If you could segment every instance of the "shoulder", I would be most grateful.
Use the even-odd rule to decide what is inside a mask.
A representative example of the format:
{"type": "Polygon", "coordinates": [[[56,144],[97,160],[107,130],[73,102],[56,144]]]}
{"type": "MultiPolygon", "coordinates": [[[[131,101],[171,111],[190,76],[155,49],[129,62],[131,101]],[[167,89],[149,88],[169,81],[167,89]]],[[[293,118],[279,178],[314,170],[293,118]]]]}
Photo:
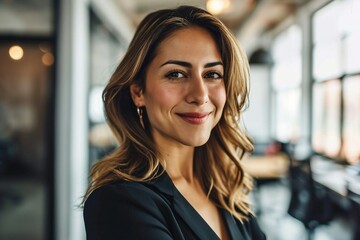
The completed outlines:
{"type": "Polygon", "coordinates": [[[96,199],[100,198],[103,199],[109,197],[113,198],[114,197],[136,197],[144,195],[150,196],[155,195],[153,196],[158,195],[152,190],[151,190],[143,184],[142,183],[134,182],[121,181],[117,181],[115,182],[109,183],[98,188],[93,191],[89,196],[86,202],[96,199]]]}
{"type": "Polygon", "coordinates": [[[151,206],[152,205],[158,205],[159,208],[162,205],[167,205],[166,199],[158,192],[148,187],[144,184],[135,182],[117,181],[100,187],[92,192],[89,196],[85,202],[84,207],[84,215],[89,211],[93,211],[97,209],[104,211],[108,208],[124,208],[132,206],[141,205],[151,206]]]}
{"type": "Polygon", "coordinates": [[[84,217],[86,230],[88,239],[115,239],[120,236],[124,239],[144,239],[145,234],[155,237],[150,239],[166,239],[169,234],[166,218],[168,219],[172,212],[169,204],[164,197],[154,190],[141,183],[124,182],[117,182],[105,185],[93,191],[84,203],[84,217]],[[144,231],[138,231],[140,227],[144,231]]]}

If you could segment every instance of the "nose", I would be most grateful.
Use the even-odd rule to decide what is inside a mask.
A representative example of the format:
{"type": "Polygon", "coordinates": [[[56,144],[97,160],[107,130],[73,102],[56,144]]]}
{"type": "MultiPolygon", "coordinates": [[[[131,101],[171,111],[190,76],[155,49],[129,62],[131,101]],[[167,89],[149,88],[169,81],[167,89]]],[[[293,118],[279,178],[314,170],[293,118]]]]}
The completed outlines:
{"type": "Polygon", "coordinates": [[[208,88],[205,81],[204,80],[201,76],[195,75],[191,80],[189,84],[188,95],[187,93],[186,99],[187,103],[192,104],[201,105],[207,103],[209,100],[208,92],[208,88]]]}

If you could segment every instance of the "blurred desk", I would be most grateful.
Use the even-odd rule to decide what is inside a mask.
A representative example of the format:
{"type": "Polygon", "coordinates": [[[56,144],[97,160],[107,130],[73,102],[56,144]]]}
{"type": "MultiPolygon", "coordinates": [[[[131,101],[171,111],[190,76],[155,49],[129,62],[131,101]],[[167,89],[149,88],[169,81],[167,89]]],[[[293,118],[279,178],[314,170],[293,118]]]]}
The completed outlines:
{"type": "Polygon", "coordinates": [[[337,193],[342,196],[346,197],[347,195],[346,181],[345,177],[345,173],[344,169],[339,167],[338,169],[334,169],[325,173],[320,174],[315,171],[313,171],[313,177],[314,181],[320,184],[337,193]]]}
{"type": "Polygon", "coordinates": [[[349,179],[345,166],[329,161],[323,161],[320,159],[314,158],[311,162],[311,166],[313,179],[315,183],[321,185],[328,191],[330,200],[343,211],[347,214],[352,225],[353,231],[353,240],[360,240],[360,230],[358,227],[360,223],[360,196],[357,194],[352,194],[348,191],[349,179]]]}
{"type": "Polygon", "coordinates": [[[273,155],[252,155],[248,157],[243,159],[241,162],[244,171],[251,175],[254,179],[254,189],[253,189],[255,205],[257,206],[255,209],[256,214],[259,215],[262,213],[260,190],[261,186],[264,186],[264,184],[272,183],[278,181],[283,178],[287,176],[290,161],[285,154],[280,153],[273,155]]]}
{"type": "Polygon", "coordinates": [[[255,178],[262,179],[276,179],[286,177],[288,172],[289,164],[289,158],[284,154],[280,153],[275,155],[257,155],[251,156],[242,160],[242,165],[245,171],[255,178]]]}
{"type": "MultiPolygon", "coordinates": [[[[325,161],[317,158],[311,159],[311,164],[312,174],[314,181],[332,191],[343,197],[349,198],[350,200],[356,202],[354,203],[360,204],[360,200],[352,195],[349,195],[349,185],[353,186],[357,184],[360,178],[352,178],[350,174],[346,171],[346,166],[333,162],[329,161],[325,161]]],[[[355,192],[354,196],[359,195],[359,192],[355,192]]]]}

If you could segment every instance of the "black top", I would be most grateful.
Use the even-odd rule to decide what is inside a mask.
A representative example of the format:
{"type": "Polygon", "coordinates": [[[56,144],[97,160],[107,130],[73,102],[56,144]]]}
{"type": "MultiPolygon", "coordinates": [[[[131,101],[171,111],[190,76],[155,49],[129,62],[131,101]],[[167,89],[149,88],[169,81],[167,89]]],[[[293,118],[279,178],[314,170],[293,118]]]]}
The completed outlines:
{"type": "MultiPolygon", "coordinates": [[[[207,223],[181,194],[176,188],[168,175],[164,172],[161,176],[147,183],[143,183],[120,181],[103,186],[91,193],[84,206],[84,216],[87,238],[87,240],[140,240],[144,239],[149,240],[193,240],[197,239],[202,240],[219,240],[219,238],[207,223]]],[[[259,227],[256,220],[253,216],[249,216],[248,221],[242,223],[236,219],[226,210],[221,210],[222,216],[227,227],[231,240],[262,240],[267,239],[259,227]]]]}

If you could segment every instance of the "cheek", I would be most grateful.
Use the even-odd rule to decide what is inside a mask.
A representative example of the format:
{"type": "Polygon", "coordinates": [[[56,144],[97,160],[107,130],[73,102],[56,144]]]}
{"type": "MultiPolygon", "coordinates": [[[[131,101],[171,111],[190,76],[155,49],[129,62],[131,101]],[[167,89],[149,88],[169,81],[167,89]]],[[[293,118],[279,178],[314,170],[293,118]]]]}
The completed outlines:
{"type": "Polygon", "coordinates": [[[148,91],[145,98],[145,104],[149,106],[149,105],[153,105],[160,108],[164,109],[168,109],[172,108],[172,106],[176,104],[178,98],[180,93],[175,89],[163,87],[157,87],[159,88],[154,88],[148,89],[148,91]]]}
{"type": "Polygon", "coordinates": [[[226,94],[225,87],[223,87],[219,88],[213,89],[212,95],[214,96],[213,98],[213,102],[216,106],[219,109],[217,110],[222,110],[225,104],[226,100],[226,94]]]}

